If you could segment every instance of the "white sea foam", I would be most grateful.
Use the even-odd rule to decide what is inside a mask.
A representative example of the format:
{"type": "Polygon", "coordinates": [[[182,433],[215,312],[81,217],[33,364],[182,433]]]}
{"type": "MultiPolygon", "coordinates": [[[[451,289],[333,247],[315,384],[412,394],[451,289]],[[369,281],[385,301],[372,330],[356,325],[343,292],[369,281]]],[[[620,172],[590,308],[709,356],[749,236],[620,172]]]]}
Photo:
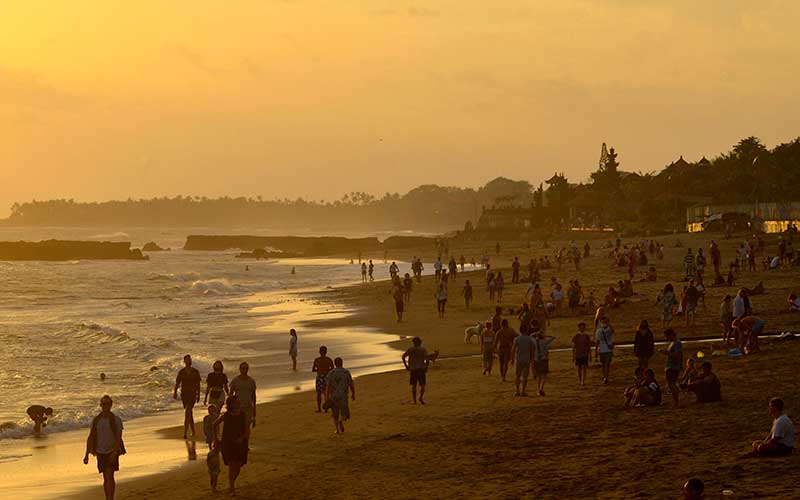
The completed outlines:
{"type": "Polygon", "coordinates": [[[192,290],[206,294],[228,294],[235,293],[239,288],[231,283],[228,279],[222,278],[216,278],[214,279],[194,281],[191,285],[192,290]]]}

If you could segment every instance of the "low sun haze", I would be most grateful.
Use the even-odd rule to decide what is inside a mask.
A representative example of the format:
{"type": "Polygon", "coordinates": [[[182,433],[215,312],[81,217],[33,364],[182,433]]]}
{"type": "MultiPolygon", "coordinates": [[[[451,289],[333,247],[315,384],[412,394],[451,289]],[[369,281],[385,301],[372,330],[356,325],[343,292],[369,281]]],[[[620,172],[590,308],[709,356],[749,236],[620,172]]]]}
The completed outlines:
{"type": "Polygon", "coordinates": [[[795,137],[800,123],[800,104],[796,90],[800,36],[795,28],[800,3],[788,1],[753,2],[734,0],[657,2],[648,0],[518,1],[441,0],[417,2],[343,0],[334,2],[316,0],[124,2],[31,0],[4,4],[0,29],[0,217],[14,201],[68,197],[83,201],[178,195],[255,195],[332,200],[349,191],[404,192],[423,183],[476,187],[499,175],[538,183],[560,170],[577,183],[596,168],[602,141],[617,147],[622,170],[658,170],[681,155],[692,160],[726,151],[741,138],[756,134],[769,146],[795,137]]]}

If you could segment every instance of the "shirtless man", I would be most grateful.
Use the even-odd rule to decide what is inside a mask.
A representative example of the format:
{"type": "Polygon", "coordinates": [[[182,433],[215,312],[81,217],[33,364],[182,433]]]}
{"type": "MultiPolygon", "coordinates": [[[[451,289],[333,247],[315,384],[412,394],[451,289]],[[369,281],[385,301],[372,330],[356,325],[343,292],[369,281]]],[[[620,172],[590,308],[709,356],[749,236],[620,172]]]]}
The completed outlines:
{"type": "Polygon", "coordinates": [[[185,367],[180,370],[176,378],[173,394],[173,399],[178,399],[178,390],[180,387],[181,393],[181,400],[185,411],[184,426],[184,433],[183,438],[187,439],[188,430],[191,429],[192,436],[195,436],[195,430],[192,410],[195,404],[200,401],[200,393],[201,377],[199,371],[192,366],[192,360],[191,356],[187,354],[183,359],[185,367]]]}
{"type": "Polygon", "coordinates": [[[326,379],[327,375],[334,367],[334,363],[327,355],[327,347],[322,345],[319,349],[320,356],[313,361],[312,372],[317,373],[315,385],[316,389],[317,413],[322,412],[322,401],[323,395],[327,395],[327,383],[326,379]]]}
{"type": "Polygon", "coordinates": [[[507,319],[503,319],[501,322],[501,327],[495,335],[494,344],[494,350],[498,355],[502,381],[506,381],[506,377],[508,369],[515,337],[517,337],[517,333],[510,327],[507,319]]]}
{"type": "Polygon", "coordinates": [[[38,435],[43,427],[47,425],[47,418],[53,414],[53,409],[49,407],[45,407],[41,405],[33,405],[27,408],[27,414],[34,423],[34,433],[38,435]]]}

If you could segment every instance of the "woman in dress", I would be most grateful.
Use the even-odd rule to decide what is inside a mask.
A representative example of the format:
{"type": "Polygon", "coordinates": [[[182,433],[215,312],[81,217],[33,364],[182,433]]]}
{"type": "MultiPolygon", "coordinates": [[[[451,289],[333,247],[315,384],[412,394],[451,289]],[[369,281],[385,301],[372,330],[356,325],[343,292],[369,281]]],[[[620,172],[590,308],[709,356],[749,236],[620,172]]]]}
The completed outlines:
{"type": "Polygon", "coordinates": [[[221,449],[223,461],[229,470],[229,492],[235,495],[235,482],[240,473],[241,467],[246,464],[249,449],[250,423],[247,416],[241,409],[241,404],[238,397],[234,395],[227,398],[226,405],[227,410],[214,423],[215,449],[221,449]],[[221,440],[219,438],[219,425],[223,425],[221,440]]]}

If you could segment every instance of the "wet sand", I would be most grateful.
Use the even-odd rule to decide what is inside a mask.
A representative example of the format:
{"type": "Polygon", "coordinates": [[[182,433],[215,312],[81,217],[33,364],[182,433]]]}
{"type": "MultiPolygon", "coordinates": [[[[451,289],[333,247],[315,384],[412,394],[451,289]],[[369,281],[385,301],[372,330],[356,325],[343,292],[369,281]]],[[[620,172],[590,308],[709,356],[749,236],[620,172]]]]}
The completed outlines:
{"type": "MultiPolygon", "coordinates": [[[[765,409],[769,397],[782,396],[795,423],[800,410],[797,363],[800,342],[763,341],[762,353],[742,359],[728,358],[721,343],[686,343],[687,356],[701,348],[722,381],[724,402],[699,406],[686,394],[679,409],[674,409],[668,396],[659,408],[624,410],[621,393],[631,381],[635,360],[630,349],[620,348],[615,355],[610,385],[601,385],[598,365],[591,365],[587,387],[579,388],[569,352],[553,352],[546,397],[512,398],[513,384],[500,382],[498,375],[482,376],[477,344],[463,344],[463,328],[489,316],[491,310],[481,286],[476,286],[476,308],[465,312],[452,285],[448,318],[436,319],[432,279],[415,288],[405,324],[396,324],[387,283],[379,282],[311,295],[314,299],[342,302],[355,313],[347,317],[315,318],[314,329],[366,326],[396,336],[422,335],[429,350],[440,349],[443,357],[429,372],[428,405],[412,405],[399,351],[395,351],[397,371],[357,377],[357,396],[345,434],[336,436],[329,416],[315,413],[313,392],[300,392],[261,406],[252,439],[250,460],[238,482],[240,498],[554,498],[676,498],[683,482],[694,475],[706,481],[708,498],[721,498],[722,489],[734,490],[736,498],[798,498],[794,479],[800,457],[765,460],[742,459],[750,441],[764,437],[772,422],[765,409]]],[[[200,460],[185,467],[127,482],[123,460],[119,498],[175,499],[211,498],[204,463],[200,460]]],[[[676,282],[685,248],[668,249],[666,261],[658,262],[659,282],[633,285],[642,295],[609,313],[617,330],[617,343],[631,340],[638,320],[645,316],[659,333],[653,297],[669,278],[676,282]]],[[[798,330],[798,316],[781,313],[786,294],[798,282],[799,272],[794,269],[779,273],[744,273],[743,284],[765,280],[769,294],[754,299],[755,310],[768,320],[767,331],[798,330]]],[[[606,258],[596,257],[584,260],[580,280],[600,298],[603,288],[614,283],[625,271],[611,268],[606,258]]],[[[672,323],[683,338],[718,334],[717,309],[722,294],[736,292],[732,289],[708,289],[708,312],[700,314],[695,331],[683,327],[680,316],[672,323]]],[[[566,347],[579,319],[590,321],[588,316],[554,319],[549,330],[559,338],[554,347],[566,347]]],[[[508,286],[506,305],[519,303],[527,285],[508,286]]],[[[657,354],[651,362],[663,387],[663,359],[657,354]]],[[[81,498],[101,498],[99,485],[81,498]]],[[[566,268],[557,275],[564,281],[576,273],[566,268]]],[[[172,427],[165,432],[175,441],[181,430],[172,427]]],[[[407,339],[393,343],[401,349],[410,343],[407,339]]],[[[480,271],[467,276],[480,284],[480,271]]],[[[544,272],[543,283],[555,272],[544,272]]],[[[225,470],[219,484],[226,486],[225,470]]]]}

